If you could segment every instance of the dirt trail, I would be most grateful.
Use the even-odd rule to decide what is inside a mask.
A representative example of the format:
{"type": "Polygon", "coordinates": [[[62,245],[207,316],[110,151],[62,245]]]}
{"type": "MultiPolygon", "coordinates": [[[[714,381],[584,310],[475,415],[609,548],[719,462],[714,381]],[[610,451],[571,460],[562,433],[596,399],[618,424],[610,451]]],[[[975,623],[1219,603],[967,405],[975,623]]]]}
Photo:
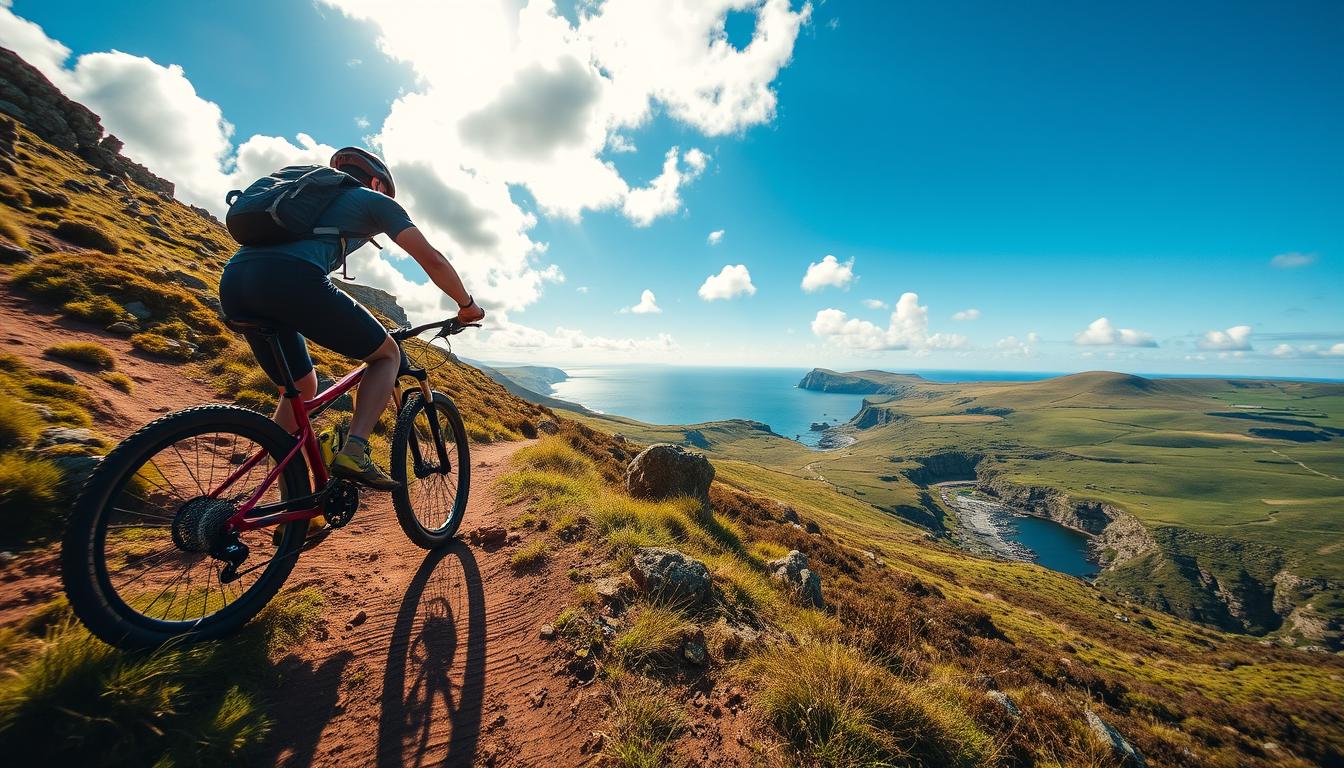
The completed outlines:
{"type": "MultiPolygon", "coordinates": [[[[552,644],[539,639],[539,628],[558,613],[573,588],[563,574],[572,564],[560,557],[526,576],[514,573],[507,560],[518,544],[483,549],[460,541],[432,554],[416,547],[400,532],[387,494],[368,494],[351,523],[299,558],[288,587],[318,586],[326,596],[318,633],[277,663],[282,679],[270,710],[275,723],[263,762],[287,766],[580,765],[592,759],[582,749],[606,706],[565,672],[552,644]]],[[[117,440],[165,412],[212,398],[203,380],[193,380],[191,368],[144,359],[128,343],[85,324],[63,320],[0,287],[0,347],[42,370],[69,369],[94,397],[98,430],[117,440]],[[42,349],[60,341],[99,341],[118,354],[119,368],[138,382],[133,395],[111,389],[93,373],[42,357],[42,349]]],[[[0,626],[14,621],[59,591],[54,548],[25,555],[0,575],[0,626]]],[[[527,443],[473,445],[471,495],[463,532],[486,525],[507,526],[522,510],[501,504],[492,487],[513,453],[527,443]]]]}

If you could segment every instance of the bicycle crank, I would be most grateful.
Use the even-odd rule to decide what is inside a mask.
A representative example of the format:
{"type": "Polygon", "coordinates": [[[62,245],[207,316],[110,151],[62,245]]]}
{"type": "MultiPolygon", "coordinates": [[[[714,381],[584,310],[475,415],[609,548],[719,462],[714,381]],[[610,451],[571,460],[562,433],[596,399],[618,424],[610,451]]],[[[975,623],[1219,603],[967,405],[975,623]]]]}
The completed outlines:
{"type": "Polygon", "coordinates": [[[341,528],[349,522],[358,508],[359,504],[358,488],[352,481],[338,478],[333,480],[332,484],[326,492],[323,504],[323,515],[331,528],[341,528]]]}

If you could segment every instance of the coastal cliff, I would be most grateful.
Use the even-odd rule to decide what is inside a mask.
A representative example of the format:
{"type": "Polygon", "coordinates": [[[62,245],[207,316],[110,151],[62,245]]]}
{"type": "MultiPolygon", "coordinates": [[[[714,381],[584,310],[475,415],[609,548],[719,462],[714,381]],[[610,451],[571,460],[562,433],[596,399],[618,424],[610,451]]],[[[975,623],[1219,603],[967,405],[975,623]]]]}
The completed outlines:
{"type": "Polygon", "coordinates": [[[921,377],[911,374],[897,374],[874,370],[843,373],[821,368],[813,368],[798,384],[798,388],[822,392],[848,394],[887,394],[900,396],[906,394],[916,385],[929,382],[921,377]]]}

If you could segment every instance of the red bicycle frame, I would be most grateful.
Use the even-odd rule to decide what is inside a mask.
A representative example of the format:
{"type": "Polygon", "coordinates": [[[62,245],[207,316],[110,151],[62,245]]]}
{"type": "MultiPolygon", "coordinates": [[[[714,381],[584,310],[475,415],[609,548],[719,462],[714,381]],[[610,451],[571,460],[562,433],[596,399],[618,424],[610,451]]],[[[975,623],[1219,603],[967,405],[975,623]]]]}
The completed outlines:
{"type": "MultiPolygon", "coordinates": [[[[227,522],[228,530],[240,532],[298,520],[310,519],[321,514],[320,495],[330,480],[309,416],[324,409],[337,399],[358,385],[367,368],[360,366],[311,400],[306,401],[298,396],[292,398],[294,416],[298,426],[295,434],[298,438],[294,447],[266,476],[261,485],[227,522]],[[311,496],[285,502],[258,506],[259,501],[285,469],[298,455],[300,451],[304,453],[314,481],[313,487],[317,491],[311,496]],[[312,500],[314,505],[297,509],[290,507],[312,500]],[[262,511],[257,517],[251,513],[262,511]]],[[[267,457],[266,450],[261,450],[246,461],[239,468],[208,494],[210,498],[217,498],[234,483],[267,457]]]]}

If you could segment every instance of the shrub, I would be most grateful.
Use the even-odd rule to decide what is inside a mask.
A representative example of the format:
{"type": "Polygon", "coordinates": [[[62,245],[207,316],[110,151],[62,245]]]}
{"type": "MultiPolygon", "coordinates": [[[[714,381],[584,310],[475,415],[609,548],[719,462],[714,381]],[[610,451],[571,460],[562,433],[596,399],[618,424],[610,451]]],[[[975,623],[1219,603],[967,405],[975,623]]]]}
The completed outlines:
{"type": "Polygon", "coordinates": [[[984,764],[990,757],[991,742],[962,711],[934,689],[902,681],[852,648],[837,643],[818,643],[793,647],[779,646],[747,663],[747,671],[760,685],[758,704],[773,726],[792,744],[806,762],[830,766],[855,766],[881,764],[933,765],[968,768],[984,764]]]}
{"type": "Polygon", "coordinates": [[[676,704],[665,696],[654,692],[632,691],[619,696],[612,712],[611,736],[604,751],[604,757],[613,764],[622,768],[660,768],[671,763],[670,747],[673,740],[684,728],[685,720],[676,704]]]}
{"type": "Polygon", "coordinates": [[[42,426],[42,420],[33,408],[4,393],[0,393],[0,451],[29,446],[37,436],[42,426]]]}
{"type": "Polygon", "coordinates": [[[175,361],[187,361],[193,358],[194,354],[191,348],[157,333],[149,332],[133,334],[130,339],[132,346],[147,354],[175,361]]]}
{"type": "Polygon", "coordinates": [[[508,441],[518,440],[522,437],[495,419],[486,418],[478,420],[474,419],[465,419],[465,425],[469,438],[473,441],[481,443],[490,443],[503,440],[508,441]]]}
{"type": "Polygon", "coordinates": [[[65,241],[77,246],[101,251],[108,254],[117,254],[120,249],[119,243],[111,236],[98,227],[85,222],[63,221],[54,228],[53,234],[65,241]]]}
{"type": "Polygon", "coordinates": [[[130,376],[123,373],[113,371],[110,371],[99,374],[101,378],[114,388],[126,393],[130,393],[132,391],[134,384],[130,376]]]}
{"type": "Polygon", "coordinates": [[[0,534],[0,542],[19,543],[55,528],[58,521],[55,516],[60,498],[59,488],[62,480],[62,473],[52,462],[38,458],[30,458],[16,453],[0,454],[0,508],[4,513],[0,520],[3,530],[0,534]]]}
{"type": "Polygon", "coordinates": [[[545,562],[548,556],[549,548],[545,540],[539,539],[525,545],[512,554],[510,558],[510,564],[516,570],[526,570],[538,567],[545,562]]]}
{"type": "Polygon", "coordinates": [[[100,344],[92,342],[69,342],[55,345],[46,349],[45,353],[50,356],[80,362],[98,368],[112,370],[116,365],[116,358],[112,352],[100,344]]]}

